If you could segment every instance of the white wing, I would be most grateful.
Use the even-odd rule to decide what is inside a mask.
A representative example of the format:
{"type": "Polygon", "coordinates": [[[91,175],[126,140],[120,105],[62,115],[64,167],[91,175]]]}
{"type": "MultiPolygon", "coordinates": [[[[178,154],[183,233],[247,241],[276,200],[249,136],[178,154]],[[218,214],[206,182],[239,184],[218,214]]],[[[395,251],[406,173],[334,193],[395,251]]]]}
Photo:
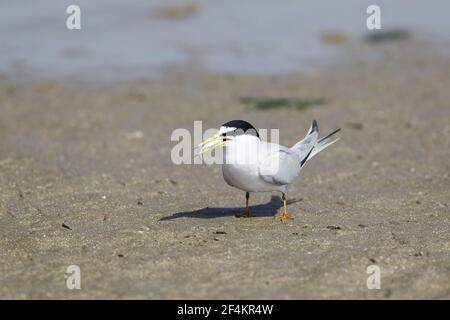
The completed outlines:
{"type": "Polygon", "coordinates": [[[261,159],[259,166],[259,176],[265,181],[277,185],[286,185],[292,182],[298,175],[300,171],[301,167],[300,163],[301,161],[298,154],[288,148],[282,146],[278,146],[278,150],[273,151],[268,154],[264,159],[261,159]]]}
{"type": "Polygon", "coordinates": [[[305,138],[295,144],[291,149],[292,150],[298,154],[301,160],[301,166],[305,165],[304,164],[310,156],[316,144],[318,137],[318,129],[317,122],[314,120],[305,138]]]}

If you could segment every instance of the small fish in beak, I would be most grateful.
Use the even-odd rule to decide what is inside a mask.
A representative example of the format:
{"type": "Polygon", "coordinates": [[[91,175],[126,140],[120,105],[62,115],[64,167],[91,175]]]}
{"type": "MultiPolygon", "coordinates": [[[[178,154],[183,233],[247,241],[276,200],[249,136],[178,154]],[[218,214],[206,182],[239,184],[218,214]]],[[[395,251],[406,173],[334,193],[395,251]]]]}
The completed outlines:
{"type": "Polygon", "coordinates": [[[222,126],[219,130],[220,131],[216,134],[206,139],[202,142],[194,149],[198,151],[196,155],[196,156],[200,156],[204,153],[211,151],[219,147],[226,146],[229,141],[233,140],[234,137],[226,134],[236,130],[236,127],[226,127],[222,126]]]}
{"type": "Polygon", "coordinates": [[[222,134],[216,134],[211,137],[206,139],[201,143],[199,145],[200,150],[199,154],[202,154],[206,152],[211,151],[219,147],[224,146],[225,146],[228,141],[230,140],[229,137],[221,135],[222,134]]]}

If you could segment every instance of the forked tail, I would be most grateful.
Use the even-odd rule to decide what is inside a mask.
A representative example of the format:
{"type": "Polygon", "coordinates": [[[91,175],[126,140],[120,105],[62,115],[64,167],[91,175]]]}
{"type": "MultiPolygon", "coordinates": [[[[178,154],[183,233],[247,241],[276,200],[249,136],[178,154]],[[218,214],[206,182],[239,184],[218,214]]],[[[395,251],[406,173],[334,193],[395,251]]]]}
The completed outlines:
{"type": "Polygon", "coordinates": [[[304,139],[295,144],[291,149],[295,151],[299,154],[301,161],[301,167],[309,160],[321,151],[334,143],[340,139],[338,138],[334,140],[329,139],[335,134],[341,130],[340,128],[334,131],[326,136],[322,138],[318,139],[319,130],[318,128],[317,121],[314,119],[307,134],[304,139]]]}
{"type": "Polygon", "coordinates": [[[307,160],[311,159],[312,157],[324,149],[328,147],[333,144],[339,140],[339,138],[337,138],[333,140],[329,139],[335,134],[337,133],[341,130],[340,128],[336,129],[336,130],[324,137],[323,137],[317,141],[312,151],[307,160]]]}

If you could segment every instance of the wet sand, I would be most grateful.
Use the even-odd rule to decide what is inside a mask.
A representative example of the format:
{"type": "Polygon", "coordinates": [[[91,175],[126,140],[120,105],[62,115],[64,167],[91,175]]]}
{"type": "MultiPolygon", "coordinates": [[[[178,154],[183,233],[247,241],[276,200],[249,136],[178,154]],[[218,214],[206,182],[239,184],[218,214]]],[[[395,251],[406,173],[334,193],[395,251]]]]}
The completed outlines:
{"type": "Polygon", "coordinates": [[[382,59],[374,61],[356,61],[328,70],[301,76],[233,76],[198,73],[170,74],[158,80],[133,81],[105,86],[76,87],[54,82],[19,84],[2,77],[0,84],[0,298],[209,298],[269,298],[273,299],[312,298],[450,298],[450,89],[450,60],[412,44],[386,48],[382,59]],[[280,211],[281,201],[277,194],[263,193],[250,196],[256,218],[234,218],[245,203],[244,193],[227,186],[222,178],[220,166],[173,165],[169,154],[175,143],[169,140],[175,128],[193,129],[193,120],[202,120],[204,128],[212,128],[232,119],[247,119],[259,128],[280,128],[280,143],[290,146],[303,137],[312,119],[317,119],[322,134],[342,126],[341,140],[309,163],[289,190],[289,210],[296,218],[283,224],[274,220],[274,215],[280,211]],[[255,110],[240,101],[247,96],[280,98],[326,99],[326,104],[301,111],[291,109],[255,110]],[[81,290],[67,290],[65,272],[69,264],[81,267],[81,290]],[[375,264],[381,268],[381,290],[367,290],[366,267],[375,264]]]}

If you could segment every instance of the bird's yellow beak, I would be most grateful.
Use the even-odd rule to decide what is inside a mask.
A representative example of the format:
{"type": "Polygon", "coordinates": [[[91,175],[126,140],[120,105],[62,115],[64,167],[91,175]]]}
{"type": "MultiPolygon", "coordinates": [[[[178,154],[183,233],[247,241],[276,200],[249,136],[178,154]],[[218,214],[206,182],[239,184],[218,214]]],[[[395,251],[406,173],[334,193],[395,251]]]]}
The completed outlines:
{"type": "Polygon", "coordinates": [[[202,154],[206,152],[211,151],[219,147],[224,146],[225,146],[228,141],[229,141],[228,137],[219,135],[220,134],[216,134],[204,140],[204,141],[199,144],[200,151],[199,154],[202,154]]]}

